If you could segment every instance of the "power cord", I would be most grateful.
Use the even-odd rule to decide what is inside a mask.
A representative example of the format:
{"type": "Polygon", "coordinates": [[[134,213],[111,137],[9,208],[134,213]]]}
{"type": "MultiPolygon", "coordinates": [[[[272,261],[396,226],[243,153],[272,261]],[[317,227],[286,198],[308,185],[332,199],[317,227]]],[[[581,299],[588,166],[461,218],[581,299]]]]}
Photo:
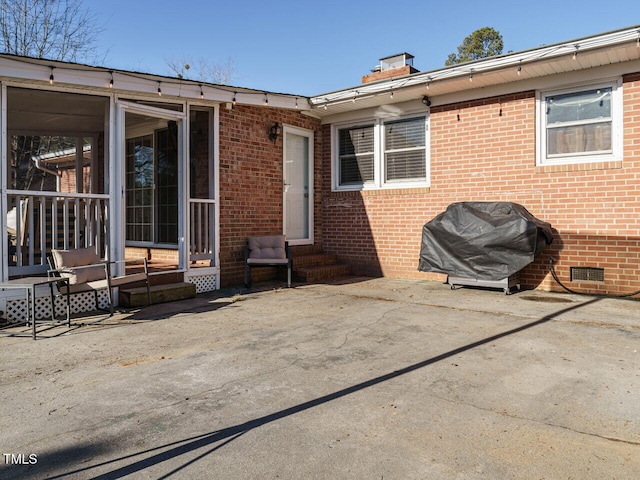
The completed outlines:
{"type": "Polygon", "coordinates": [[[563,288],[570,293],[579,295],[600,296],[615,298],[622,298],[631,297],[640,294],[640,290],[630,293],[619,295],[592,294],[576,291],[568,287],[561,282],[556,273],[553,265],[554,257],[549,257],[549,266],[548,268],[552,276],[557,283],[563,288]]]}

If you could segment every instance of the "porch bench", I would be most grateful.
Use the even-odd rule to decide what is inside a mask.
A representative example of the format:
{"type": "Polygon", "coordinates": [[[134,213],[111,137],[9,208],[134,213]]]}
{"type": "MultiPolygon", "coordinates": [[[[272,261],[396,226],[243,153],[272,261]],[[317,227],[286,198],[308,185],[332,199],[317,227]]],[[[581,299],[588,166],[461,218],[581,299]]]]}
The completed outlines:
{"type": "Polygon", "coordinates": [[[71,294],[94,291],[96,309],[100,309],[98,301],[98,292],[107,289],[110,315],[114,314],[112,289],[127,284],[138,282],[145,282],[146,286],[148,305],[151,301],[147,262],[146,258],[141,258],[112,261],[106,261],[99,258],[94,247],[89,247],[70,250],[59,250],[55,249],[51,250],[49,277],[64,277],[69,281],[57,286],[62,295],[71,294]],[[111,276],[112,265],[125,264],[139,264],[143,265],[143,271],[117,276],[111,276]]]}
{"type": "Polygon", "coordinates": [[[287,267],[288,276],[287,287],[291,287],[292,269],[292,261],[288,242],[286,240],[284,235],[276,235],[272,236],[264,236],[248,237],[245,247],[244,263],[245,269],[245,287],[250,288],[252,281],[251,268],[266,267],[287,267]]]}

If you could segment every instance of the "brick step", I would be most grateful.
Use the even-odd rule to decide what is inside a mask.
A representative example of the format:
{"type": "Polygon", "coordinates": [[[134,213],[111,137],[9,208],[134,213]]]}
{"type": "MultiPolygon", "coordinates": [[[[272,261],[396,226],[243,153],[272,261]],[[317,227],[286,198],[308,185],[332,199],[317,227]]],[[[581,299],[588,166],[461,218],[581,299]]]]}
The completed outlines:
{"type": "Polygon", "coordinates": [[[344,264],[332,264],[330,265],[324,265],[296,268],[293,273],[294,277],[297,281],[309,282],[317,282],[325,280],[347,276],[351,275],[351,266],[344,264]]]}
{"type": "Polygon", "coordinates": [[[331,265],[337,263],[337,255],[333,254],[327,254],[318,253],[314,254],[298,256],[294,256],[292,259],[292,264],[294,269],[317,266],[326,265],[331,265]]]}
{"type": "MultiPolygon", "coordinates": [[[[196,285],[188,282],[170,283],[169,284],[153,285],[150,288],[151,304],[170,302],[196,297],[196,285]]],[[[137,287],[133,288],[119,288],[119,304],[124,307],[141,307],[147,305],[147,292],[146,287],[137,287]]]]}

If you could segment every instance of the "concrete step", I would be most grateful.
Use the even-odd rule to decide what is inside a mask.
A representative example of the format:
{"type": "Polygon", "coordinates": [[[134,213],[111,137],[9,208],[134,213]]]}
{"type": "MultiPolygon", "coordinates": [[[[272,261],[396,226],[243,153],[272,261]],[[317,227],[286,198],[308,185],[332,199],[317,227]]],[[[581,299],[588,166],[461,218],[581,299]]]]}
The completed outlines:
{"type": "MultiPolygon", "coordinates": [[[[179,282],[168,284],[152,285],[150,288],[151,304],[170,302],[196,297],[196,285],[188,282],[179,282]]],[[[141,307],[147,305],[148,301],[146,287],[136,287],[134,288],[120,288],[119,293],[119,304],[124,307],[141,307]]]]}
{"type": "Polygon", "coordinates": [[[347,276],[351,275],[351,268],[348,264],[335,264],[296,268],[293,273],[296,280],[310,283],[347,276]]]}

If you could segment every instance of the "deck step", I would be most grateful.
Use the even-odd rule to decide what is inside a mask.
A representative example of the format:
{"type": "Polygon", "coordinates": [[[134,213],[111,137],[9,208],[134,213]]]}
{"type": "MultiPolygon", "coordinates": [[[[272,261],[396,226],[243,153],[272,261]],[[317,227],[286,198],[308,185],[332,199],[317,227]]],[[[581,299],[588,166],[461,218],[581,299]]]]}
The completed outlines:
{"type": "MultiPolygon", "coordinates": [[[[179,282],[175,283],[152,285],[150,288],[151,304],[170,302],[196,297],[196,285],[188,282],[179,282]]],[[[119,293],[119,304],[124,307],[139,307],[146,306],[148,302],[146,287],[137,287],[135,288],[120,288],[119,293]]]]}

